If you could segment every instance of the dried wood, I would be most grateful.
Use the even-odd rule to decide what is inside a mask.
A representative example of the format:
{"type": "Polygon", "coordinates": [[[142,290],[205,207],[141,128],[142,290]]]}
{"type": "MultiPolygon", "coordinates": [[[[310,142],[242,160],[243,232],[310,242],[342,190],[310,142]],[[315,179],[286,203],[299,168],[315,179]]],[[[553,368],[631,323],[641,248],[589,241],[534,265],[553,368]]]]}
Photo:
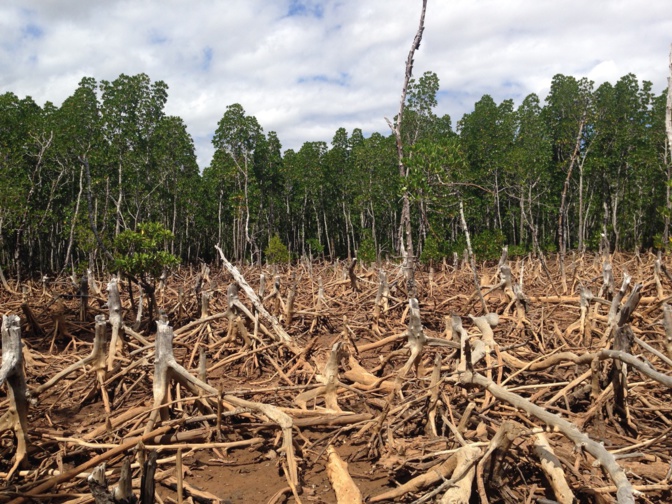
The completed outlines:
{"type": "Polygon", "coordinates": [[[668,358],[672,359],[672,309],[669,305],[665,304],[663,307],[663,311],[664,315],[663,321],[665,332],[665,350],[668,358]]]}
{"type": "MultiPolygon", "coordinates": [[[[384,263],[378,266],[388,279],[390,290],[388,311],[380,314],[376,331],[372,318],[378,286],[365,280],[377,278],[379,271],[362,267],[357,271],[361,293],[351,291],[345,266],[326,263],[277,268],[241,267],[244,278],[275,275],[290,288],[293,275],[314,271],[297,284],[292,325],[285,329],[301,352],[287,352],[268,322],[259,316],[258,332],[252,333],[253,320],[238,305],[257,318],[254,307],[244,297],[233,304],[236,342],[219,342],[229,327],[227,295],[213,285],[227,285],[232,277],[226,269],[212,271],[212,279],[200,289],[210,294],[208,317],[202,317],[195,298],[183,299],[182,317],[178,317],[179,290],[190,291],[198,272],[183,267],[159,301],[179,329],[174,332],[174,358],[197,379],[205,383],[199,352],[214,360],[206,370],[217,395],[184,386],[164,407],[180,409],[163,427],[180,430],[145,440],[144,445],[171,451],[186,450],[203,450],[224,466],[216,470],[235,473],[237,465],[262,461],[272,446],[278,467],[288,478],[264,498],[301,490],[291,479],[293,462],[298,483],[326,476],[324,455],[329,444],[352,452],[351,459],[371,466],[370,481],[361,480],[362,490],[374,495],[385,492],[401,478],[424,474],[456,453],[459,446],[487,447],[503,421],[518,418],[532,426],[546,424],[493,395],[491,389],[454,387],[460,376],[473,370],[530,402],[546,409],[603,442],[634,483],[664,481],[668,464],[659,457],[670,449],[668,407],[662,399],[672,386],[666,353],[665,310],[653,278],[655,256],[615,254],[610,260],[615,278],[621,279],[624,268],[641,284],[639,305],[630,302],[630,287],[616,309],[611,336],[618,337],[619,321],[626,320],[639,346],[630,348],[636,355],[609,347],[586,348],[577,328],[567,338],[567,327],[581,321],[581,287],[602,283],[598,261],[575,259],[567,277],[576,295],[557,298],[539,262],[525,261],[525,291],[533,301],[527,307],[525,332],[516,331],[517,318],[504,315],[505,304],[492,305],[499,322],[493,326],[479,311],[471,318],[472,269],[416,272],[420,318],[414,318],[409,305],[392,295],[403,290],[404,275],[398,265],[384,263]],[[342,413],[293,407],[295,395],[324,386],[315,379],[326,374],[324,365],[336,341],[353,353],[337,370],[336,398],[342,413]],[[612,377],[605,374],[614,360],[628,365],[626,406],[640,434],[637,441],[629,439],[618,421],[612,377]],[[417,374],[407,372],[402,391],[385,406],[398,374],[408,363],[410,348],[402,348],[410,328],[425,337],[417,374]],[[464,341],[465,372],[457,372],[460,340],[464,341]],[[254,440],[246,449],[228,453],[224,463],[221,451],[254,440]],[[207,402],[211,413],[197,413],[191,406],[207,402]],[[361,430],[364,443],[359,450],[353,441],[361,430]],[[258,405],[271,407],[275,420],[263,413],[258,405]],[[237,334],[249,330],[249,347],[237,334]],[[291,445],[294,451],[288,456],[284,447],[291,445]],[[452,313],[460,324],[453,328],[452,313]]],[[[137,437],[143,431],[153,408],[145,406],[152,384],[147,368],[155,351],[154,336],[128,334],[128,354],[117,353],[113,376],[109,372],[104,385],[115,394],[108,425],[104,425],[103,402],[80,403],[92,390],[90,364],[49,389],[31,411],[30,439],[42,459],[30,469],[14,471],[13,481],[23,493],[31,492],[67,464],[74,466],[137,437]],[[76,424],[85,419],[80,431],[68,421],[81,407],[76,424]]],[[[7,311],[20,310],[21,301],[31,304],[36,321],[46,333],[45,341],[32,338],[24,353],[28,386],[33,389],[90,353],[94,322],[78,323],[79,299],[58,282],[51,283],[45,297],[42,279],[24,282],[25,299],[16,299],[0,290],[0,300],[7,311]]],[[[511,445],[506,461],[524,459],[523,473],[501,464],[504,487],[488,483],[488,463],[483,463],[484,485],[489,501],[533,502],[543,488],[552,496],[543,465],[522,442],[511,445]]],[[[597,488],[602,499],[614,498],[617,490],[608,473],[594,468],[589,451],[568,456],[574,442],[563,436],[552,439],[568,485],[579,499],[588,499],[585,487],[597,488]]],[[[57,494],[89,495],[82,472],[32,496],[38,499],[57,494]]],[[[585,315],[595,334],[604,335],[611,302],[595,296],[585,315]]],[[[413,490],[419,503],[440,498],[460,475],[451,471],[422,489],[413,490]]],[[[666,502],[668,484],[637,485],[651,502],[666,502]]],[[[5,436],[0,473],[6,478],[15,448],[5,436]]],[[[121,455],[131,455],[138,441],[106,459],[118,474],[121,455]]],[[[0,502],[15,499],[14,486],[0,484],[0,502]]],[[[483,278],[498,278],[496,266],[478,265],[483,278]]],[[[560,284],[557,262],[549,263],[551,281],[560,284]]],[[[125,289],[120,292],[122,307],[131,305],[125,289]]],[[[0,413],[7,412],[8,400],[0,396],[0,413]]],[[[217,493],[204,477],[204,492],[217,493]]],[[[215,474],[208,466],[201,466],[204,475],[215,474]]],[[[661,264],[663,288],[668,282],[661,264]]],[[[524,270],[520,262],[511,271],[524,270]]],[[[286,305],[283,292],[280,314],[286,305]]]]}
{"type": "Polygon", "coordinates": [[[168,420],[167,404],[168,400],[170,383],[174,380],[194,393],[199,394],[199,388],[214,397],[220,396],[218,390],[190,374],[184,367],[176,362],[173,351],[173,329],[167,322],[159,320],[157,324],[155,366],[153,386],[154,408],[146,424],[145,433],[153,430],[160,416],[161,420],[168,420]]]}
{"type": "MultiPolygon", "coordinates": [[[[91,353],[86,357],[59,372],[45,383],[34,389],[35,395],[40,395],[66,377],[72,373],[89,365],[92,367],[86,372],[94,371],[98,374],[102,370],[101,378],[103,383],[105,367],[107,338],[106,331],[106,323],[103,315],[96,315],[96,328],[93,346],[91,353]]],[[[101,391],[104,390],[104,386],[101,391]]]]}
{"type": "Polygon", "coordinates": [[[215,246],[215,247],[219,253],[222,263],[231,274],[241,288],[245,293],[258,312],[266,321],[270,323],[279,340],[289,343],[291,342],[291,338],[284,329],[276,318],[267,311],[259,298],[240,273],[237,268],[230,263],[225,257],[219,246],[215,246]]]}
{"type": "Polygon", "coordinates": [[[362,495],[359,489],[352,479],[348,471],[348,464],[342,459],[330,444],[327,450],[328,463],[327,461],[327,473],[332,486],[336,495],[338,504],[359,504],[363,503],[362,495]]]}
{"type": "Polygon", "coordinates": [[[2,364],[0,368],[0,386],[6,382],[8,391],[9,407],[6,414],[0,417],[0,433],[12,429],[16,438],[16,449],[14,455],[14,463],[5,479],[9,480],[14,473],[20,466],[25,464],[29,442],[28,435],[28,405],[26,389],[26,381],[23,368],[23,358],[20,323],[19,317],[15,315],[3,315],[1,331],[2,335],[2,364]]]}
{"type": "Polygon", "coordinates": [[[585,450],[592,455],[603,469],[607,472],[617,488],[617,499],[620,504],[635,504],[634,496],[632,487],[624,471],[618,464],[612,454],[605,449],[604,445],[593,440],[583,433],[572,423],[558,416],[499,386],[484,376],[472,371],[466,371],[459,377],[459,383],[465,386],[477,386],[487,390],[498,399],[507,402],[544,422],[550,428],[556,430],[572,441],[579,450],[585,450]]]}
{"type": "Polygon", "coordinates": [[[112,328],[112,332],[110,342],[107,361],[107,367],[108,371],[112,371],[117,354],[121,349],[121,342],[119,338],[120,332],[123,325],[121,310],[121,303],[117,278],[113,276],[107,286],[108,300],[107,304],[109,312],[109,322],[112,328]]]}
{"type": "Polygon", "coordinates": [[[467,445],[459,450],[456,455],[456,467],[451,478],[452,483],[450,487],[441,498],[441,504],[468,504],[470,501],[472,485],[475,476],[476,470],[475,464],[481,454],[481,450],[477,447],[471,445],[467,445]]]}
{"type": "Polygon", "coordinates": [[[567,481],[561,462],[555,454],[545,434],[539,433],[535,435],[534,446],[534,451],[541,462],[541,466],[547,478],[557,500],[558,504],[571,504],[575,501],[575,497],[567,481]]]}
{"type": "Polygon", "coordinates": [[[372,503],[386,501],[395,501],[408,493],[415,492],[426,488],[448,478],[455,470],[458,461],[455,453],[442,462],[433,466],[426,472],[391,490],[370,498],[368,502],[372,503]]]}

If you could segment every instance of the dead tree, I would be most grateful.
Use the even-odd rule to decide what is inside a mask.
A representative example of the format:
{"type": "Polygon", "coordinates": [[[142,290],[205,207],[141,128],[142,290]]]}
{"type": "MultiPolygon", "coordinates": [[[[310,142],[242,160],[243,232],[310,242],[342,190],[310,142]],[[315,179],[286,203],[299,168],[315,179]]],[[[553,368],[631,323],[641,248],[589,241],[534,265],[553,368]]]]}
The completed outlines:
{"type": "Polygon", "coordinates": [[[580,318],[565,329],[565,337],[569,336],[574,331],[578,329],[579,330],[580,338],[582,338],[585,345],[589,344],[592,333],[592,326],[590,318],[589,309],[590,303],[593,299],[593,295],[590,290],[581,285],[579,288],[580,294],[580,318]]]}
{"type": "Polygon", "coordinates": [[[379,284],[375,301],[373,313],[373,319],[374,329],[377,333],[381,333],[379,325],[379,321],[381,313],[386,313],[389,309],[390,290],[387,278],[387,274],[382,268],[379,272],[379,284]]]}
{"type": "Polygon", "coordinates": [[[279,341],[291,344],[292,339],[287,333],[277,319],[266,310],[258,296],[245,280],[236,267],[231,264],[225,257],[220,247],[215,246],[225,267],[232,275],[240,287],[246,294],[248,298],[252,303],[261,317],[270,323],[279,341]]]}
{"type": "Polygon", "coordinates": [[[109,321],[112,328],[112,332],[109,349],[107,363],[107,368],[109,372],[113,369],[116,355],[120,348],[119,334],[122,327],[121,304],[117,278],[113,276],[107,286],[108,297],[109,321]]]}
{"type": "MultiPolygon", "coordinates": [[[[388,118],[385,118],[395,137],[396,143],[399,174],[401,179],[407,179],[410,171],[404,162],[404,149],[401,131],[406,98],[409,82],[412,76],[415,50],[419,49],[423,34],[427,0],[423,0],[419,25],[410,49],[406,62],[404,81],[401,94],[399,109],[394,125],[388,118]]],[[[410,195],[408,189],[405,189],[402,195],[402,206],[400,232],[400,248],[405,250],[408,255],[408,259],[413,265],[414,252],[412,234],[410,208],[410,195]]],[[[408,285],[408,296],[412,297],[414,288],[411,282],[408,285]]],[[[413,277],[407,277],[407,282],[408,280],[413,277]]]]}
{"type": "Polygon", "coordinates": [[[80,321],[85,321],[86,319],[88,309],[89,287],[88,278],[85,272],[80,281],[79,293],[80,301],[80,321]]]}
{"type": "Polygon", "coordinates": [[[417,299],[411,298],[409,301],[409,320],[406,333],[407,337],[407,342],[406,347],[410,349],[410,354],[408,359],[404,366],[399,370],[397,377],[397,382],[400,387],[403,380],[412,366],[418,375],[419,366],[425,346],[458,348],[458,343],[440,338],[427,337],[424,333],[419,306],[417,299]]]}
{"type": "Polygon", "coordinates": [[[357,276],[355,272],[355,268],[357,264],[358,259],[354,258],[351,262],[351,263],[348,269],[348,274],[353,292],[359,292],[359,289],[357,283],[357,276]]]}
{"type": "MultiPolygon", "coordinates": [[[[641,284],[636,284],[633,289],[627,301],[620,310],[614,333],[613,350],[629,354],[631,353],[631,348],[634,341],[634,334],[629,324],[632,314],[640,301],[641,293],[640,295],[641,284]]],[[[636,434],[637,429],[631,418],[627,401],[628,393],[627,377],[628,369],[627,364],[619,360],[614,360],[611,375],[614,392],[614,399],[616,410],[620,417],[624,427],[628,429],[631,433],[636,434]]]]}
{"type": "Polygon", "coordinates": [[[333,411],[342,412],[337,400],[338,387],[342,388],[346,387],[339,379],[338,375],[340,362],[347,354],[343,347],[343,343],[339,341],[333,345],[322,375],[317,379],[325,385],[300,393],[293,401],[303,409],[307,409],[307,402],[315,400],[320,396],[324,396],[325,404],[327,408],[333,411]]]}
{"type": "Polygon", "coordinates": [[[106,347],[107,343],[106,326],[106,322],[103,315],[97,315],[95,321],[95,332],[93,348],[89,355],[68,367],[64,369],[49,380],[35,389],[36,396],[41,394],[52,387],[61,380],[72,373],[89,365],[87,373],[96,372],[97,387],[94,391],[99,391],[103,400],[106,412],[109,415],[111,411],[108,394],[105,386],[106,372],[106,347]]]}
{"type": "Polygon", "coordinates": [[[294,303],[296,294],[297,286],[297,281],[293,272],[287,297],[287,301],[285,305],[285,325],[289,328],[293,319],[294,315],[294,303]]]}
{"type": "Polygon", "coordinates": [[[552,413],[522,397],[498,385],[484,376],[472,371],[467,370],[459,376],[459,384],[467,388],[474,387],[485,389],[498,399],[508,403],[545,423],[548,428],[561,433],[576,445],[577,450],[584,450],[593,456],[598,464],[606,471],[616,486],[618,504],[635,504],[633,489],[624,470],[619,466],[614,455],[607,450],[603,444],[592,439],[578,429],[576,425],[552,413]]]}
{"type": "Polygon", "coordinates": [[[129,458],[125,458],[122,464],[120,476],[118,483],[113,489],[108,490],[108,484],[106,476],[106,463],[104,462],[97,466],[87,478],[87,482],[97,504],[132,504],[138,501],[132,493],[132,481],[131,464],[129,458]]]}
{"type": "Polygon", "coordinates": [[[460,198],[459,204],[461,225],[465,234],[468,255],[472,270],[475,289],[481,301],[483,313],[488,313],[488,308],[484,297],[480,289],[480,282],[479,280],[472,248],[471,243],[470,236],[464,214],[463,203],[462,199],[460,198]]]}
{"type": "MultiPolygon", "coordinates": [[[[163,421],[168,419],[168,402],[170,385],[173,380],[185,387],[198,396],[201,388],[213,397],[219,397],[218,390],[190,374],[184,367],[177,363],[173,351],[173,328],[166,322],[158,319],[157,324],[155,361],[155,370],[153,386],[154,407],[145,427],[145,433],[152,431],[157,422],[159,415],[163,421]]],[[[203,406],[207,403],[199,402],[203,406]]],[[[212,413],[211,409],[206,413],[212,413]]]]}
{"type": "Polygon", "coordinates": [[[672,309],[669,305],[665,304],[663,307],[664,317],[663,322],[665,330],[665,350],[668,358],[672,359],[672,309]]]}
{"type": "Polygon", "coordinates": [[[8,481],[21,464],[25,464],[27,455],[28,437],[28,406],[25,375],[24,376],[20,321],[20,317],[16,315],[3,316],[1,332],[2,332],[2,365],[0,369],[0,387],[6,380],[8,388],[9,409],[0,419],[0,432],[12,429],[17,441],[15,456],[15,461],[7,476],[8,481]]]}

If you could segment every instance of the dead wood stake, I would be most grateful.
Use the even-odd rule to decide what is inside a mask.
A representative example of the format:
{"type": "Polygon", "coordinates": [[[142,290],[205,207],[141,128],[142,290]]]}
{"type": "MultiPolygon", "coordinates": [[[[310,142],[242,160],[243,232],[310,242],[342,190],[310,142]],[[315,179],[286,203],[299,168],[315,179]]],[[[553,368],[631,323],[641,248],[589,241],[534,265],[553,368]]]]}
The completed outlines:
{"type": "Polygon", "coordinates": [[[28,405],[26,394],[26,384],[23,366],[22,348],[20,322],[20,317],[16,315],[3,316],[1,331],[2,335],[2,365],[0,369],[0,386],[7,380],[8,388],[9,408],[7,412],[0,420],[0,432],[11,429],[14,431],[17,441],[15,456],[15,461],[7,476],[8,481],[20,465],[25,465],[25,460],[27,455],[28,437],[27,421],[28,405]]]}

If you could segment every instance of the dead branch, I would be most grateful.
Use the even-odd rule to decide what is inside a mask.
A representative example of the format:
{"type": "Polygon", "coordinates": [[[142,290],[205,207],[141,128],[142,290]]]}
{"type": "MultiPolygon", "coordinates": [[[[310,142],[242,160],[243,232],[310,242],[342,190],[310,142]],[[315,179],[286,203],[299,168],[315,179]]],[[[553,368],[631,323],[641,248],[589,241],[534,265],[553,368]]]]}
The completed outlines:
{"type": "Polygon", "coordinates": [[[579,430],[574,424],[560,417],[497,385],[493,381],[478,373],[471,371],[466,371],[459,376],[459,383],[466,387],[478,386],[488,391],[499,400],[504,401],[520,409],[544,422],[548,427],[560,432],[573,442],[578,450],[585,450],[594,457],[610,476],[617,488],[617,499],[620,504],[635,504],[634,495],[632,487],[624,471],[618,464],[612,454],[605,449],[604,445],[593,440],[579,430]]]}
{"type": "Polygon", "coordinates": [[[221,249],[217,244],[215,247],[219,254],[223,264],[230,273],[247,296],[258,312],[266,321],[270,323],[279,340],[289,343],[293,340],[291,338],[282,327],[278,320],[266,310],[261,301],[256,294],[243,277],[235,266],[232,265],[225,257],[221,249]]]}
{"type": "Polygon", "coordinates": [[[535,434],[534,448],[534,452],[540,460],[542,469],[544,472],[559,504],[572,504],[575,498],[573,493],[567,482],[560,460],[558,459],[548,441],[546,435],[542,433],[535,434]]]}
{"type": "Polygon", "coordinates": [[[359,489],[354,482],[348,471],[348,465],[336,452],[333,446],[329,445],[327,452],[328,461],[327,464],[327,473],[332,486],[336,495],[338,504],[361,504],[363,500],[361,493],[359,489]]]}

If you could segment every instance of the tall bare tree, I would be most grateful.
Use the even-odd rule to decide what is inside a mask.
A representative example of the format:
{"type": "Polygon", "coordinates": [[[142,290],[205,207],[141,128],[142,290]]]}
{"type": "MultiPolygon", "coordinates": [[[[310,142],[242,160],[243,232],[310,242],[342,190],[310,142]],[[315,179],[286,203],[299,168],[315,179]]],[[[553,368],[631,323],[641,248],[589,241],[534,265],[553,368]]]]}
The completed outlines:
{"type": "MultiPolygon", "coordinates": [[[[409,171],[404,161],[403,143],[401,133],[403,116],[409,82],[412,76],[414,60],[414,53],[419,48],[424,30],[424,24],[427,2],[427,0],[422,0],[422,7],[418,29],[413,40],[406,62],[406,67],[404,81],[400,101],[399,110],[394,124],[388,120],[387,121],[396,139],[396,144],[398,160],[399,174],[402,181],[408,178],[409,171]]],[[[403,191],[402,198],[402,205],[401,222],[399,234],[399,238],[400,248],[404,249],[404,233],[405,235],[405,256],[407,261],[412,262],[414,255],[410,214],[410,203],[409,192],[407,184],[403,191]]]]}

